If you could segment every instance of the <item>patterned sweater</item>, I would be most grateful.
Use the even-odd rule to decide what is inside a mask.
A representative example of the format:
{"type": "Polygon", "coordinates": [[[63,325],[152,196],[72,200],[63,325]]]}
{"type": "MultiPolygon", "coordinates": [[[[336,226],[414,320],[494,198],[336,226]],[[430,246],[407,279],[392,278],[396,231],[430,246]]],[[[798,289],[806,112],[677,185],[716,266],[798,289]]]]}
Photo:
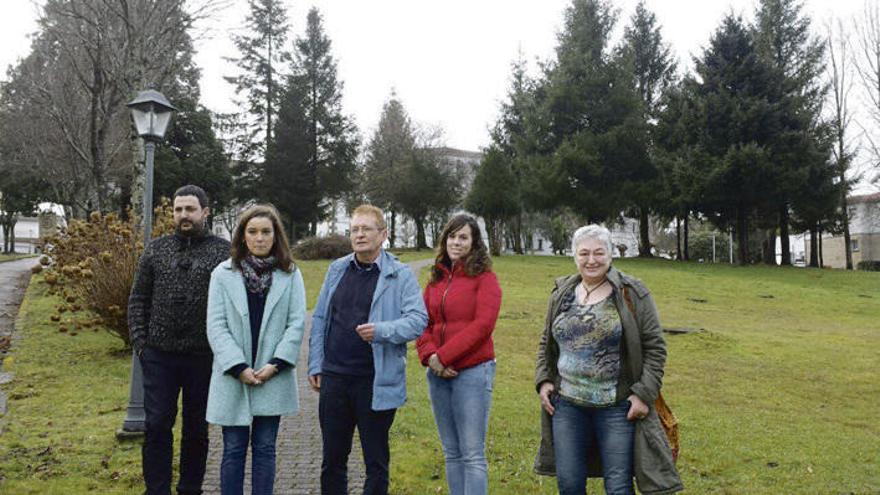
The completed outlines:
{"type": "Polygon", "coordinates": [[[206,334],[206,321],[208,288],[212,270],[230,256],[230,242],[209,233],[201,236],[190,237],[174,234],[157,238],[150,243],[141,258],[128,303],[128,321],[132,346],[138,354],[147,346],[174,353],[211,354],[206,334]]]}

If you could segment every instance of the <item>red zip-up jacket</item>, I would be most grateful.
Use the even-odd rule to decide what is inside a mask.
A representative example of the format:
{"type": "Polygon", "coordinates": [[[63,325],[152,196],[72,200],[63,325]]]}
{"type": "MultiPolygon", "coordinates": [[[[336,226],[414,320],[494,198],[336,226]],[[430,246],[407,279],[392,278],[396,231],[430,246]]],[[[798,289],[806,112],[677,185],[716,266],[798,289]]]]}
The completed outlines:
{"type": "Polygon", "coordinates": [[[445,265],[438,265],[445,275],[444,279],[434,283],[429,283],[424,290],[423,295],[429,318],[426,330],[416,343],[420,361],[426,366],[431,355],[435,352],[443,365],[459,371],[495,358],[492,336],[501,305],[501,291],[496,275],[490,270],[473,277],[467,276],[460,264],[455,264],[452,274],[445,265]]]}

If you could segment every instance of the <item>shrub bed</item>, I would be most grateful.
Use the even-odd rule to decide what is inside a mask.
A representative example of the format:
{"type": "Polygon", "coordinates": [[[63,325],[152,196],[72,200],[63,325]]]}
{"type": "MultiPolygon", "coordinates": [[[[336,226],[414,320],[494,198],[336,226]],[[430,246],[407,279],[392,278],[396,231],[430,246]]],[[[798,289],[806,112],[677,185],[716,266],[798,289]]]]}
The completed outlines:
{"type": "Polygon", "coordinates": [[[324,237],[316,237],[304,239],[291,249],[295,259],[303,260],[335,259],[348,254],[352,252],[350,240],[346,236],[338,235],[332,235],[324,237]]]}

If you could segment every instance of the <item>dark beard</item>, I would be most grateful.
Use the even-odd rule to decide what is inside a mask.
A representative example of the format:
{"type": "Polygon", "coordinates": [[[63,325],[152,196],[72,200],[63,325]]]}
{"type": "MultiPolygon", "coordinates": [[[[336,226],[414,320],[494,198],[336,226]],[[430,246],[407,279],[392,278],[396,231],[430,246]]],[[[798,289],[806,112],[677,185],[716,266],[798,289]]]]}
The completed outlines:
{"type": "Polygon", "coordinates": [[[186,231],[181,229],[179,224],[175,226],[175,231],[178,235],[186,237],[198,237],[202,236],[204,232],[206,227],[206,223],[204,222],[201,223],[191,222],[192,228],[186,231]]]}

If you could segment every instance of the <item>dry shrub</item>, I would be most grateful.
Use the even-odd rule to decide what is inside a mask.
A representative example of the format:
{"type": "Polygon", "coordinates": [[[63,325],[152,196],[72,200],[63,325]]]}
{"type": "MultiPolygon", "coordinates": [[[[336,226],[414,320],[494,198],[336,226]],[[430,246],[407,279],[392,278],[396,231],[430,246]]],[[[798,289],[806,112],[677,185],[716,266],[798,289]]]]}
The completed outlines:
{"type": "Polygon", "coordinates": [[[293,257],[300,260],[335,259],[344,256],[352,252],[351,243],[348,237],[340,235],[332,235],[325,237],[316,237],[304,239],[292,248],[293,257]]]}
{"type": "MultiPolygon", "coordinates": [[[[56,308],[56,314],[49,318],[54,322],[59,322],[59,332],[67,332],[69,328],[101,326],[130,346],[127,319],[127,305],[138,262],[143,249],[142,234],[138,219],[130,215],[130,220],[123,220],[113,213],[105,215],[95,212],[86,220],[74,220],[57,235],[47,240],[47,256],[41,262],[47,269],[43,280],[50,286],[49,293],[59,296],[62,302],[56,308]],[[81,313],[87,309],[93,318],[81,313]],[[70,315],[61,316],[69,311],[70,315]]],[[[172,209],[168,200],[163,198],[161,205],[155,209],[153,238],[173,231],[172,209]]]]}

